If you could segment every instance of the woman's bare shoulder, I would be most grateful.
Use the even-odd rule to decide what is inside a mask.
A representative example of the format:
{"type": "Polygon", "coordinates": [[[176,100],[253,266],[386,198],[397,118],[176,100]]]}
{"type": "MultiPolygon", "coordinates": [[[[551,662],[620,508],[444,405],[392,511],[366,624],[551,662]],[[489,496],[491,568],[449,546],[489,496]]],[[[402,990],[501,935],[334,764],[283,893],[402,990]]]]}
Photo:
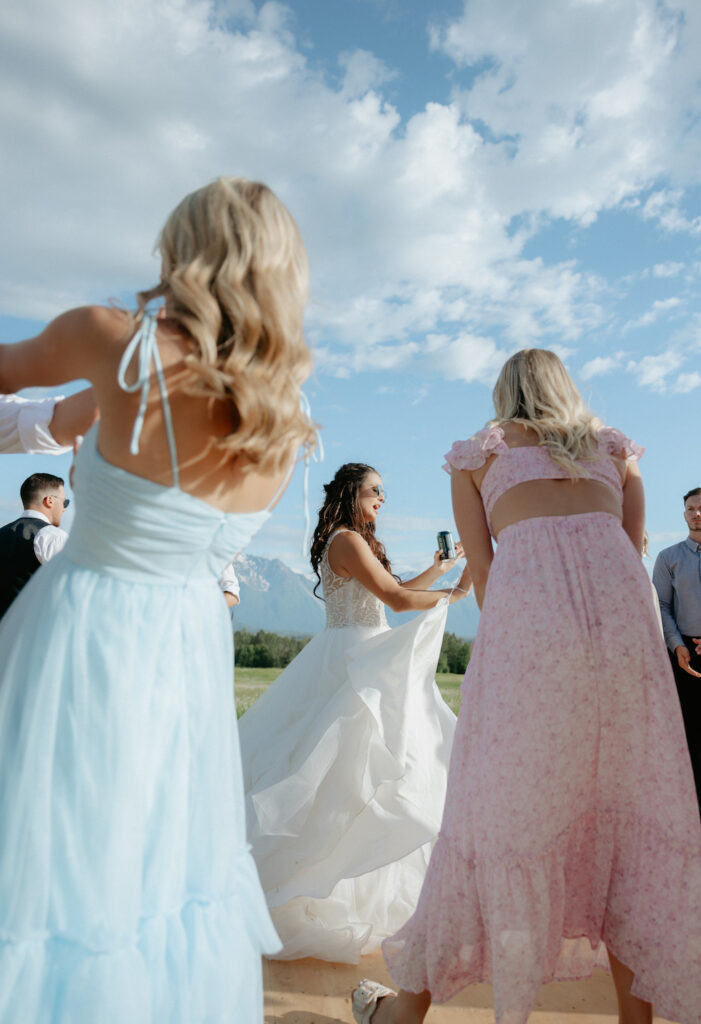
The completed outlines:
{"type": "Polygon", "coordinates": [[[110,306],[92,305],[74,308],[62,314],[53,321],[50,327],[54,325],[62,331],[69,331],[78,337],[100,338],[105,341],[118,341],[125,342],[133,332],[136,322],[134,316],[126,310],[110,306]]]}
{"type": "Polygon", "coordinates": [[[353,530],[343,528],[343,530],[334,536],[329,546],[329,554],[333,553],[333,559],[338,560],[351,560],[354,564],[356,559],[365,564],[370,560],[374,563],[378,562],[367,541],[360,534],[353,530]]]}
{"type": "Polygon", "coordinates": [[[366,541],[357,532],[346,527],[339,527],[333,534],[330,543],[338,551],[359,551],[368,546],[366,541]]]}
{"type": "Polygon", "coordinates": [[[510,447],[528,446],[538,444],[538,436],[534,430],[520,423],[507,420],[498,424],[503,433],[505,443],[510,447]]]}

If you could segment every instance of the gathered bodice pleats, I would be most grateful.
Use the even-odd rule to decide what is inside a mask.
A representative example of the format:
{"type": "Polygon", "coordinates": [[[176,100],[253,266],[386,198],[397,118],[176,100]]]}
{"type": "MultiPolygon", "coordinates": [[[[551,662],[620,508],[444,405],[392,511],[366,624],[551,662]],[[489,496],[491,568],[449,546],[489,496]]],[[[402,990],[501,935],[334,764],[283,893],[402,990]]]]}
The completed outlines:
{"type": "Polygon", "coordinates": [[[77,564],[105,573],[141,582],[186,583],[199,579],[206,581],[216,578],[224,565],[245,546],[270,515],[269,511],[235,514],[222,512],[176,487],[166,487],[131,473],[106,461],[98,452],[97,426],[90,430],[77,456],[74,483],[76,498],[76,517],[65,549],[66,557],[77,564]]]}

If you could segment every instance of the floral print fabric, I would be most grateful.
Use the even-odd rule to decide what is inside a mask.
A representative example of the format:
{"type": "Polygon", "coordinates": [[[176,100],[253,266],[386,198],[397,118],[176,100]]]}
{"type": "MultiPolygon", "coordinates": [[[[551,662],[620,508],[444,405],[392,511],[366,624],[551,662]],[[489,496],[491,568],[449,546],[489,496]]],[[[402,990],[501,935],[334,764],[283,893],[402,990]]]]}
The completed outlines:
{"type": "MultiPolygon", "coordinates": [[[[701,1021],[701,825],[676,689],[652,600],[650,581],[634,548],[615,515],[596,513],[528,519],[502,529],[488,583],[477,637],[463,685],[463,697],[452,754],[442,827],[414,916],[382,946],[394,981],[411,992],[430,990],[435,1001],[443,1003],[471,982],[492,983],[497,1024],[525,1024],[541,983],[587,976],[596,963],[606,964],[606,946],[635,972],[633,993],[654,1003],[657,1014],[687,1024],[701,1021]]],[[[466,466],[487,452],[497,453],[493,468],[502,463],[503,439],[490,427],[477,451],[471,440],[453,445],[451,464],[466,466]]],[[[606,432],[601,447],[628,450],[633,458],[641,451],[621,435],[606,432]]],[[[534,459],[532,478],[538,478],[542,449],[519,449],[518,460],[534,459]]]]}
{"type": "MultiPolygon", "coordinates": [[[[493,426],[484,428],[468,440],[455,442],[445,457],[447,461],[443,467],[449,474],[452,467],[461,470],[473,470],[481,467],[493,455],[504,456],[493,460],[484,476],[481,486],[481,494],[486,516],[491,530],[491,513],[498,498],[513,486],[535,479],[569,479],[568,469],[553,460],[545,447],[535,446],[507,447],[501,426],[493,426]]],[[[609,455],[636,461],[644,454],[644,448],[627,438],[621,431],[611,427],[602,427],[598,433],[599,458],[580,463],[582,475],[611,487],[618,496],[622,496],[621,475],[609,455]]]]}

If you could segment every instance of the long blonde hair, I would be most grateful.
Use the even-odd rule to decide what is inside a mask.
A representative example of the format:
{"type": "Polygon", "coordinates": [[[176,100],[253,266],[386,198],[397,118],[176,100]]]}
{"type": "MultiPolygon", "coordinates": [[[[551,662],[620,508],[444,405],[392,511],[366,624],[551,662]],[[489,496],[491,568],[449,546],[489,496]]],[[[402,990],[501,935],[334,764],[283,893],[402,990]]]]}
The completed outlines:
{"type": "Polygon", "coordinates": [[[298,228],[284,205],[267,186],[241,178],[221,177],[185,197],[171,213],[156,243],[162,259],[162,278],[159,286],[137,293],[139,318],[150,300],[166,295],[169,313],[190,333],[195,349],[185,360],[197,380],[187,391],[233,402],[238,416],[236,428],[218,442],[223,448],[244,456],[264,472],[281,469],[301,444],[309,451],[314,447],[314,426],[300,407],[300,386],[310,373],[311,357],[303,336],[303,314],[308,292],[308,259],[298,228]]]}
{"type": "Polygon", "coordinates": [[[539,444],[548,449],[554,460],[567,469],[573,478],[582,475],[577,462],[597,457],[598,451],[597,431],[603,423],[590,412],[563,364],[554,352],[544,349],[529,348],[521,350],[509,358],[500,371],[493,393],[493,400],[496,416],[492,424],[508,421],[522,424],[535,432],[539,439],[539,444]]]}

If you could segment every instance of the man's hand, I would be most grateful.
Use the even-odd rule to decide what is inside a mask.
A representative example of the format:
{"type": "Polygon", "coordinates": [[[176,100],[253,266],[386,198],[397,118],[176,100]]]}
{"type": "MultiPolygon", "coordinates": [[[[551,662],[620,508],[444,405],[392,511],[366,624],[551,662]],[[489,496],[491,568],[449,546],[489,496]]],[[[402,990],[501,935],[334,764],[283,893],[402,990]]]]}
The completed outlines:
{"type": "Polygon", "coordinates": [[[699,655],[701,655],[701,639],[692,637],[692,639],[695,645],[695,653],[699,655]]]}
{"type": "MultiPolygon", "coordinates": [[[[686,672],[694,677],[701,678],[701,674],[690,667],[690,660],[691,656],[688,648],[684,645],[680,645],[675,649],[678,665],[686,672]]],[[[693,640],[701,646],[701,641],[697,641],[696,638],[692,638],[693,640]]]]}

